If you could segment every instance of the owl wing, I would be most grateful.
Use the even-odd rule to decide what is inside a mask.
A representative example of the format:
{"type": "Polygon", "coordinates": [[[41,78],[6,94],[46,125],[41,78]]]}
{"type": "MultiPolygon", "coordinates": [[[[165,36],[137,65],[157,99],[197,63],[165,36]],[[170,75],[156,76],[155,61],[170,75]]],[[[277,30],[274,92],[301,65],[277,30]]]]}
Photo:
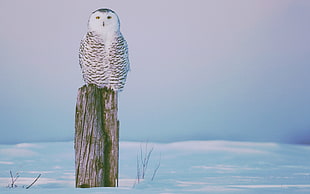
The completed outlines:
{"type": "Polygon", "coordinates": [[[86,46],[86,34],[81,41],[80,43],[79,56],[79,63],[82,73],[84,81],[87,83],[86,70],[88,67],[86,60],[87,56],[86,56],[87,54],[86,49],[87,51],[86,46]]]}
{"type": "Polygon", "coordinates": [[[87,33],[85,37],[82,40],[80,45],[79,56],[79,63],[82,71],[83,77],[85,82],[89,84],[95,84],[100,87],[102,87],[108,84],[107,80],[109,67],[106,63],[105,60],[105,56],[104,45],[103,43],[99,41],[98,37],[95,36],[91,33],[87,33]]]}
{"type": "Polygon", "coordinates": [[[127,76],[127,74],[130,69],[130,64],[128,54],[128,46],[126,41],[122,35],[123,34],[119,34],[119,35],[115,37],[115,39],[112,44],[110,49],[109,50],[109,61],[111,65],[112,73],[110,81],[111,85],[115,85],[115,89],[116,88],[121,91],[123,88],[125,84],[127,76]]]}
{"type": "Polygon", "coordinates": [[[85,59],[84,61],[85,51],[85,36],[84,36],[80,43],[79,56],[79,60],[80,68],[83,69],[84,67],[84,63],[85,59]]]}

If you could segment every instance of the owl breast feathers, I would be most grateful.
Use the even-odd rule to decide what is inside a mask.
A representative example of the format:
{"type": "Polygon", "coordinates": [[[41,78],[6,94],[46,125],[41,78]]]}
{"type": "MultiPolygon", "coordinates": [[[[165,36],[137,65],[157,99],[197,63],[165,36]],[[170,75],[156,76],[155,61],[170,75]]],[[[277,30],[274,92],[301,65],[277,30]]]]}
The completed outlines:
{"type": "Polygon", "coordinates": [[[79,54],[79,61],[83,76],[84,81],[88,84],[94,84],[101,88],[105,87],[110,88],[116,91],[122,91],[126,81],[127,74],[130,68],[127,43],[119,30],[119,19],[114,11],[107,9],[99,9],[91,14],[88,24],[88,31],[81,42],[79,54]]]}

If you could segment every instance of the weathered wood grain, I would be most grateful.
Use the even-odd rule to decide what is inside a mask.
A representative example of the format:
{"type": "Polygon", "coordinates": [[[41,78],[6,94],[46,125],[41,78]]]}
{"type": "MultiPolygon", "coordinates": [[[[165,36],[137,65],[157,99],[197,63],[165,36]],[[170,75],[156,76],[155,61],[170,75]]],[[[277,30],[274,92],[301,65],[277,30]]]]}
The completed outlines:
{"type": "Polygon", "coordinates": [[[94,85],[85,85],[78,90],[78,94],[76,106],[75,125],[75,157],[76,179],[76,187],[113,187],[117,186],[118,178],[119,139],[119,123],[117,117],[117,113],[118,109],[117,104],[117,92],[106,88],[98,88],[94,85]]]}

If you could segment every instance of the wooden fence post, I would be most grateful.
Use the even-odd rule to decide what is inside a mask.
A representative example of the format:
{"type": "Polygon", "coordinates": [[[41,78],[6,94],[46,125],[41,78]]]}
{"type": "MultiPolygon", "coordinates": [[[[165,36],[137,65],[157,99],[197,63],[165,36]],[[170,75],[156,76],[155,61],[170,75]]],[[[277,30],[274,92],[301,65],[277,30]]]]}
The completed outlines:
{"type": "Polygon", "coordinates": [[[90,85],[79,88],[76,106],[75,123],[75,158],[76,180],[76,187],[114,187],[118,185],[118,171],[119,149],[119,123],[117,117],[117,92],[106,88],[98,88],[97,86],[90,84],[90,85]]]}

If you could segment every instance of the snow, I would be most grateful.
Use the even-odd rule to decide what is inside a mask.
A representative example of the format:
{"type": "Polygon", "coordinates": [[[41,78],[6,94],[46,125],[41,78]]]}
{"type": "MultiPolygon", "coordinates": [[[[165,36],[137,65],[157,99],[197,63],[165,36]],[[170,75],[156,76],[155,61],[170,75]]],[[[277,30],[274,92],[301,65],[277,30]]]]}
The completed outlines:
{"type": "Polygon", "coordinates": [[[196,193],[310,193],[310,146],[266,143],[221,141],[188,141],[164,144],[154,143],[120,142],[120,179],[118,188],[102,188],[80,189],[74,188],[74,151],[73,142],[41,143],[32,143],[12,145],[0,145],[0,193],[29,193],[33,194],[42,193],[46,194],[55,193],[59,194],[76,193],[80,194],[89,193],[151,193],[169,194],[196,193]],[[150,150],[154,148],[146,174],[146,178],[137,184],[136,175],[137,157],[142,148],[144,154],[145,149],[150,150]],[[7,187],[10,182],[10,169],[15,177],[17,172],[20,176],[16,182],[17,188],[11,189],[7,187]],[[38,181],[28,190],[22,187],[28,186],[40,173],[41,175],[38,181]],[[152,182],[151,178],[159,163],[160,166],[152,182]]]}

